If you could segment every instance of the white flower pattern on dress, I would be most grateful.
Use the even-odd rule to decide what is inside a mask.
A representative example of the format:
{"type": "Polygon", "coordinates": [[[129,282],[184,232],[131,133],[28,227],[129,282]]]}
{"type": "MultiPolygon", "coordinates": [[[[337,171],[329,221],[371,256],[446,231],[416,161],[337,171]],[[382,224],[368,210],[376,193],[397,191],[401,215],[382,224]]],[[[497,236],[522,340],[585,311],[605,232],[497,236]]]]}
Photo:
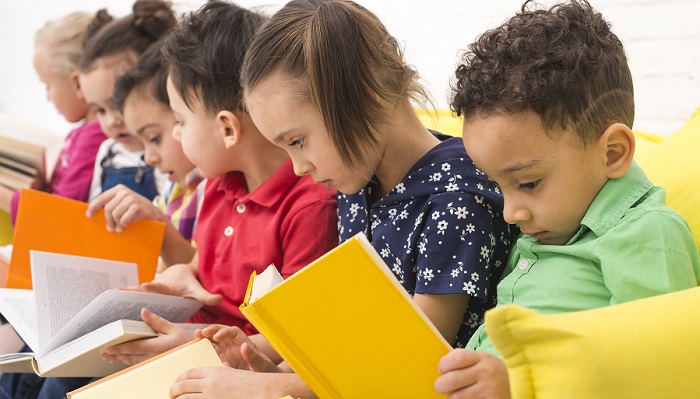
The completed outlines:
{"type": "Polygon", "coordinates": [[[449,146],[449,158],[438,159],[429,152],[388,195],[372,203],[368,192],[374,182],[355,195],[338,194],[338,206],[340,241],[344,241],[361,231],[365,233],[397,278],[410,294],[466,294],[480,299],[470,301],[454,345],[463,347],[478,325],[483,322],[483,311],[495,305],[495,288],[506,260],[512,234],[509,227],[501,218],[502,198],[496,191],[495,187],[468,157],[459,139],[450,139],[441,143],[438,147],[449,146]]]}

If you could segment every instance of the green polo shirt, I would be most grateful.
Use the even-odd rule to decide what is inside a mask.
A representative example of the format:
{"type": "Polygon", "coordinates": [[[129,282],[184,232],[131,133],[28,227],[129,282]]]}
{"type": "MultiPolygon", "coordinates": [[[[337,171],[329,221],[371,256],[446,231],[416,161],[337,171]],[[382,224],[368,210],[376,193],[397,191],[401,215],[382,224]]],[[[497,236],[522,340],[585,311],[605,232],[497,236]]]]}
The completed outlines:
{"type": "MultiPolygon", "coordinates": [[[[584,217],[579,230],[565,245],[544,245],[530,236],[521,235],[512,250],[504,276],[498,286],[498,306],[515,304],[543,314],[570,312],[591,309],[685,289],[697,286],[700,273],[700,258],[689,227],[683,218],[665,205],[665,190],[652,184],[638,165],[634,164],[623,178],[609,180],[594,199],[584,217]]],[[[483,324],[471,338],[466,348],[497,354],[483,324]]]]}

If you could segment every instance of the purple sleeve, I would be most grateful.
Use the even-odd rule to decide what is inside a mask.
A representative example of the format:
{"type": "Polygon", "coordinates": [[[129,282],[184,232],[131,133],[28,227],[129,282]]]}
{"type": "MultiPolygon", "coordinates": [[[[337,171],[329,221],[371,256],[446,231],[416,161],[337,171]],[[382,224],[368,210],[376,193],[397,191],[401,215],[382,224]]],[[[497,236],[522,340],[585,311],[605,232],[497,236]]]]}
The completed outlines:
{"type": "Polygon", "coordinates": [[[10,214],[11,218],[11,223],[13,227],[14,227],[16,220],[18,208],[20,192],[15,192],[13,195],[11,202],[11,210],[10,214]]]}
{"type": "Polygon", "coordinates": [[[59,196],[87,202],[94,170],[94,165],[97,152],[101,144],[106,138],[97,121],[86,124],[71,132],[62,151],[52,177],[50,187],[48,191],[59,196]]]}

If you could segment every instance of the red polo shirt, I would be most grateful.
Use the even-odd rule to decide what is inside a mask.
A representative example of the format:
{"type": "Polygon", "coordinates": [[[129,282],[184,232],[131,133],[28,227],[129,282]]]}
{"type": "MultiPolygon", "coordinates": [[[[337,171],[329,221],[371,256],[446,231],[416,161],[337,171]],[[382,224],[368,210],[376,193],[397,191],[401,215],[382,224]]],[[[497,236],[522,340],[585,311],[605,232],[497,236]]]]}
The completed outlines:
{"type": "Polygon", "coordinates": [[[223,301],[216,307],[205,306],[190,319],[193,323],[217,323],[241,327],[248,335],[258,333],[238,309],[244,298],[250,276],[253,271],[260,273],[270,264],[275,264],[284,278],[288,277],[337,245],[338,241],[335,191],[314,183],[310,176],[299,177],[294,174],[291,160],[287,162],[252,193],[247,192],[245,181],[242,173],[232,172],[220,178],[210,180],[207,185],[195,234],[198,252],[198,269],[200,282],[208,292],[222,294],[223,301]]]}

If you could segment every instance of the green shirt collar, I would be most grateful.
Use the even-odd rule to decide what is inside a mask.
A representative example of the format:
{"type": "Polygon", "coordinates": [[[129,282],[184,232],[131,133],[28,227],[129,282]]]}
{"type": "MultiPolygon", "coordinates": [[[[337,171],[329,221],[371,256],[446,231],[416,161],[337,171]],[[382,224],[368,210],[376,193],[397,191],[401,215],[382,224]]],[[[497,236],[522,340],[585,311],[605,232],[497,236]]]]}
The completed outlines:
{"type": "Polygon", "coordinates": [[[602,235],[618,223],[625,213],[654,187],[641,168],[634,161],[629,170],[623,177],[614,179],[609,179],[594,199],[581,222],[582,227],[579,231],[569,242],[573,242],[582,234],[586,227],[598,236],[602,235]]]}

